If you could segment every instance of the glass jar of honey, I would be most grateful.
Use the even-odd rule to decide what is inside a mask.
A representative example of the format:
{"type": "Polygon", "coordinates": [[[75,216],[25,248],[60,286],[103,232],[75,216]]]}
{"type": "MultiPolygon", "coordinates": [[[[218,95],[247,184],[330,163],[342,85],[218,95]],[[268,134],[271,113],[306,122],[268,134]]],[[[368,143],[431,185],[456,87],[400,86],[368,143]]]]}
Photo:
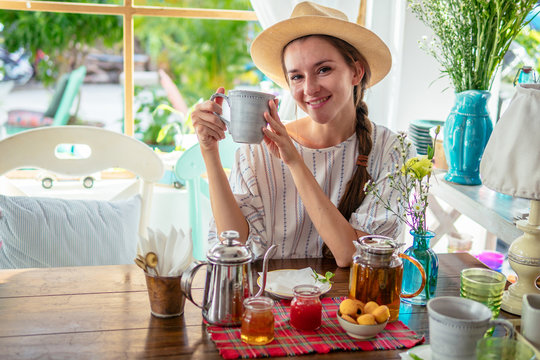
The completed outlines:
{"type": "Polygon", "coordinates": [[[353,257],[353,263],[350,270],[349,291],[349,297],[366,303],[370,301],[374,301],[381,305],[387,305],[390,311],[390,317],[389,321],[394,321],[398,319],[401,298],[410,298],[416,296],[424,289],[426,278],[424,270],[418,261],[404,254],[399,252],[399,245],[392,239],[387,237],[375,235],[363,236],[355,242],[357,251],[353,257]],[[418,269],[422,278],[420,287],[414,294],[402,294],[403,263],[402,258],[412,262],[418,269]]]}
{"type": "Polygon", "coordinates": [[[241,325],[241,340],[246,343],[252,345],[264,345],[274,341],[274,315],[272,310],[274,305],[274,301],[267,297],[260,296],[258,297],[250,297],[243,300],[244,308],[241,325]]]}
{"type": "Polygon", "coordinates": [[[320,299],[321,291],[319,287],[314,285],[298,285],[293,288],[294,297],[291,303],[290,318],[290,322],[291,326],[298,330],[309,331],[316,330],[321,326],[322,316],[322,305],[320,299]]]}

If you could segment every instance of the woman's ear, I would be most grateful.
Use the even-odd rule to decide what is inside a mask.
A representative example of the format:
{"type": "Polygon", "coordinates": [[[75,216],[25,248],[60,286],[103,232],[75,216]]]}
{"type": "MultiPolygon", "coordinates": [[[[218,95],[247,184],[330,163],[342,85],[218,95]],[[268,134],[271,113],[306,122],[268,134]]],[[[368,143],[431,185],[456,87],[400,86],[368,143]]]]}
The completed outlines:
{"type": "Polygon", "coordinates": [[[362,80],[364,76],[365,72],[364,68],[361,64],[360,61],[355,61],[354,66],[355,66],[354,73],[352,80],[352,85],[355,86],[359,84],[362,80]]]}

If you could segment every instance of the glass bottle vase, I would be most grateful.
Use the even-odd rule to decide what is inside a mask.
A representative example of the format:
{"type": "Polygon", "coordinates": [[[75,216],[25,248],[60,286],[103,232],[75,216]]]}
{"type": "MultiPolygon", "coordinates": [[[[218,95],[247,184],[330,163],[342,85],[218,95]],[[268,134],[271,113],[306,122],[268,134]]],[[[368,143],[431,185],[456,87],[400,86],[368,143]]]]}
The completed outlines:
{"type": "MultiPolygon", "coordinates": [[[[428,300],[434,297],[437,284],[439,261],[437,255],[430,246],[430,240],[435,236],[434,232],[428,231],[424,234],[417,234],[413,229],[409,232],[413,237],[413,245],[403,252],[415,259],[423,266],[426,276],[426,284],[424,289],[418,296],[411,298],[400,300],[403,302],[415,305],[426,305],[428,300]]],[[[421,285],[422,278],[419,270],[410,262],[404,262],[402,289],[402,293],[414,293],[421,285]]]]}

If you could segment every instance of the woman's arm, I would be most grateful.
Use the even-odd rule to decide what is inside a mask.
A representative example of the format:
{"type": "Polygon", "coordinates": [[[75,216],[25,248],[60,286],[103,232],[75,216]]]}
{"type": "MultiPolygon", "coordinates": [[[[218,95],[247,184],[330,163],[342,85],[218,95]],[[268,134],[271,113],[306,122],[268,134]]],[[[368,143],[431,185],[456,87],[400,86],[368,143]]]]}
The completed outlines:
{"type": "Polygon", "coordinates": [[[279,120],[276,103],[270,102],[270,114],[266,113],[265,116],[271,128],[265,130],[265,141],[273,155],[280,157],[290,170],[298,192],[309,215],[311,220],[319,234],[334,256],[338,266],[345,267],[351,264],[355,248],[352,242],[359,236],[367,235],[353,228],[323,191],[312,174],[307,167],[291,140],[284,125],[279,120]]]}
{"type": "MultiPolygon", "coordinates": [[[[239,241],[245,242],[247,240],[249,228],[247,222],[236,201],[231,189],[219,155],[219,140],[224,139],[226,127],[215,113],[222,113],[221,105],[223,98],[216,98],[215,101],[207,101],[196,106],[192,114],[192,121],[198,137],[202,155],[206,166],[209,185],[209,189],[211,205],[212,210],[216,224],[218,234],[226,230],[235,230],[239,232],[240,237],[239,241]]],[[[219,87],[218,92],[224,93],[224,89],[219,87]]]]}

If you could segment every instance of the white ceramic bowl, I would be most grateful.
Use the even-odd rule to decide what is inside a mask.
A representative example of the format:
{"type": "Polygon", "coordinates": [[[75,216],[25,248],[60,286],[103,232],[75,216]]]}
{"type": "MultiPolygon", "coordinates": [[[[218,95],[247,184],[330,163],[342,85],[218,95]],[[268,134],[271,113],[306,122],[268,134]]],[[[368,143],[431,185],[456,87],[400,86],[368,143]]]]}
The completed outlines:
{"type": "Polygon", "coordinates": [[[374,325],[362,325],[354,324],[346,320],[341,317],[339,311],[336,314],[336,315],[341,326],[346,332],[350,336],[357,339],[367,339],[375,337],[379,333],[387,326],[388,320],[383,323],[374,325]]]}

